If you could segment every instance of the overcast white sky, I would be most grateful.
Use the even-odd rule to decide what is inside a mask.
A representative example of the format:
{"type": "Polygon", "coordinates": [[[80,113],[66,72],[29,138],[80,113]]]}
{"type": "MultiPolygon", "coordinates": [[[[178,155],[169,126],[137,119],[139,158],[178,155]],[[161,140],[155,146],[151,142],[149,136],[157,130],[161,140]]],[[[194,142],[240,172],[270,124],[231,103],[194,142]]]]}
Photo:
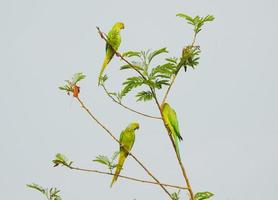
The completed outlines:
{"type": "MultiPolygon", "coordinates": [[[[112,189],[108,188],[112,177],[70,171],[64,168],[53,168],[51,162],[57,152],[64,153],[80,167],[105,169],[90,161],[99,154],[110,154],[118,148],[102,129],[90,120],[73,98],[56,89],[75,72],[83,72],[88,76],[81,84],[81,97],[101,120],[118,136],[123,128],[131,121],[136,120],[141,125],[133,151],[154,173],[163,182],[182,184],[181,175],[167,136],[161,122],[147,119],[122,109],[108,99],[97,85],[97,77],[104,55],[104,43],[97,34],[95,27],[99,26],[106,32],[117,21],[124,21],[126,29],[122,33],[123,41],[119,51],[134,50],[155,49],[167,46],[171,56],[179,55],[183,46],[191,41],[192,33],[187,25],[174,14],[181,12],[196,15],[214,14],[217,19],[204,28],[200,34],[197,42],[201,47],[202,51],[200,64],[197,69],[180,74],[169,97],[169,101],[177,111],[184,140],[181,145],[182,157],[189,175],[194,192],[209,190],[215,194],[214,200],[251,200],[272,199],[276,196],[278,184],[278,160],[277,153],[278,129],[277,58],[277,46],[278,24],[277,1],[272,0],[258,1],[237,0],[231,1],[211,0],[134,1],[120,0],[116,1],[22,0],[0,0],[0,67],[1,71],[0,126],[0,199],[27,199],[32,200],[45,199],[40,194],[27,188],[25,184],[35,182],[47,187],[55,186],[61,189],[62,200],[91,199],[168,199],[159,187],[137,183],[119,179],[112,189]]],[[[118,90],[125,74],[119,72],[120,64],[116,58],[110,64],[107,73],[115,76],[108,81],[108,87],[112,90],[118,90]]],[[[123,174],[143,178],[148,178],[145,173],[131,158],[125,164],[123,174]]],[[[152,102],[138,105],[130,95],[124,103],[154,115],[158,113],[152,102]]],[[[182,199],[186,199],[186,194],[182,193],[182,199]]]]}

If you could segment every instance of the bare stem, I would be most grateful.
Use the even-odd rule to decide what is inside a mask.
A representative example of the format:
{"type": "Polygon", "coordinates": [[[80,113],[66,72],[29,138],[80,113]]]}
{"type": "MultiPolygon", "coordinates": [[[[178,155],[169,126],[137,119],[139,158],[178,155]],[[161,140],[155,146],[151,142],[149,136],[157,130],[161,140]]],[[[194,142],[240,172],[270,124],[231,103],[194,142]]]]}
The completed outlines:
{"type": "Polygon", "coordinates": [[[163,100],[161,104],[162,106],[164,104],[167,98],[171,88],[177,76],[177,74],[173,75],[173,76],[169,86],[168,87],[163,99],[163,100]]]}
{"type": "Polygon", "coordinates": [[[194,46],[195,45],[197,33],[195,31],[191,45],[192,46],[194,46]]]}
{"type": "MultiPolygon", "coordinates": [[[[125,148],[117,138],[113,135],[111,131],[102,124],[92,113],[85,105],[78,96],[76,98],[80,104],[83,109],[89,114],[91,118],[107,132],[121,147],[125,148]]],[[[160,182],[145,166],[132,152],[129,152],[129,155],[145,170],[147,174],[153,178],[158,184],[167,194],[170,198],[171,199],[172,199],[171,195],[165,187],[160,182]]],[[[126,151],[128,151],[127,148],[126,151]]]]}
{"type": "MultiPolygon", "coordinates": [[[[87,169],[76,167],[70,166],[66,166],[69,168],[73,170],[81,171],[86,172],[96,173],[100,174],[113,176],[115,175],[114,173],[106,172],[101,171],[92,169],[87,169]]],[[[159,185],[157,182],[146,180],[136,178],[122,175],[118,175],[118,177],[125,179],[126,179],[137,182],[146,183],[148,184],[159,185]]],[[[187,190],[188,188],[180,186],[170,184],[162,183],[160,184],[166,187],[169,187],[178,189],[187,190]]]]}
{"type": "Polygon", "coordinates": [[[131,108],[123,104],[118,100],[116,99],[109,93],[104,84],[100,85],[102,86],[105,92],[112,100],[113,101],[124,108],[130,111],[143,116],[155,119],[163,120],[162,119],[161,117],[158,117],[146,114],[131,108]]]}

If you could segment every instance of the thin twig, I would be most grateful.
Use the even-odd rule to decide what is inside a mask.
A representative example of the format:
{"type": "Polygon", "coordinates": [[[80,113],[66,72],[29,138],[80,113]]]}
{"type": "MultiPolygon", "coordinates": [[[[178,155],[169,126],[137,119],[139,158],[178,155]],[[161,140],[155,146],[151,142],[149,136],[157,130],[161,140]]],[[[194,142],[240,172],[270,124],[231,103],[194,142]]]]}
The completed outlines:
{"type": "MultiPolygon", "coordinates": [[[[83,109],[89,114],[91,118],[107,132],[121,147],[125,148],[117,138],[113,135],[111,131],[102,124],[92,113],[85,105],[78,96],[76,98],[80,104],[83,109]]],[[[168,191],[160,182],[144,165],[141,161],[139,161],[135,155],[131,152],[129,152],[129,156],[130,156],[145,170],[147,174],[153,178],[158,184],[167,194],[170,198],[171,199],[172,199],[171,195],[168,191]]],[[[126,151],[128,151],[127,148],[126,151]]]]}
{"type": "Polygon", "coordinates": [[[170,83],[170,85],[169,85],[165,94],[162,102],[161,105],[162,106],[165,102],[167,98],[171,88],[177,76],[177,74],[174,74],[170,83]]]}
{"type": "MultiPolygon", "coordinates": [[[[170,85],[169,85],[165,94],[163,100],[161,104],[162,105],[165,103],[169,93],[174,83],[179,72],[181,68],[182,67],[178,67],[178,72],[177,70],[176,74],[173,75],[170,85]]],[[[191,45],[188,46],[194,47],[196,40],[197,33],[194,33],[193,39],[191,45]]],[[[197,47],[198,49],[198,46],[197,47]]]]}
{"type": "Polygon", "coordinates": [[[191,45],[193,47],[195,45],[197,33],[195,31],[191,45]]]}
{"type": "Polygon", "coordinates": [[[124,108],[130,111],[143,116],[155,119],[163,120],[162,119],[161,117],[152,116],[141,112],[133,109],[123,104],[119,101],[114,98],[108,91],[104,84],[101,84],[101,85],[103,88],[105,92],[112,100],[113,101],[124,108]]]}
{"type": "MultiPolygon", "coordinates": [[[[66,166],[69,168],[73,170],[81,171],[85,172],[89,172],[101,174],[113,176],[115,175],[114,173],[106,172],[101,171],[92,169],[87,169],[76,167],[70,166],[66,166]]],[[[121,175],[122,174],[118,175],[118,177],[122,177],[121,178],[130,180],[143,183],[151,184],[156,185],[160,185],[157,182],[146,180],[135,178],[127,176],[121,175]]],[[[168,187],[179,189],[186,190],[189,189],[181,186],[179,186],[170,184],[162,183],[161,184],[161,185],[168,187]]]]}

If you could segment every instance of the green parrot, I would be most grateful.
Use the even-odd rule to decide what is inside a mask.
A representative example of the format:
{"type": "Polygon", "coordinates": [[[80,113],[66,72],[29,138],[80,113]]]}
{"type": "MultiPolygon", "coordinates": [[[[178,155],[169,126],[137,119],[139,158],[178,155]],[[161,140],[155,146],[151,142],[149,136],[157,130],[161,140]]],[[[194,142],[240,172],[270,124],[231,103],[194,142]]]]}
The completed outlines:
{"type": "Polygon", "coordinates": [[[126,129],[121,132],[120,136],[120,140],[119,140],[121,144],[120,149],[119,157],[116,169],[115,174],[112,180],[110,187],[112,187],[114,183],[117,179],[122,169],[124,162],[132,148],[135,141],[135,130],[138,129],[139,129],[139,124],[135,122],[133,122],[128,125],[126,129]]]}
{"type": "Polygon", "coordinates": [[[108,43],[106,43],[106,53],[101,69],[99,76],[98,86],[99,84],[100,86],[100,82],[103,74],[106,67],[113,57],[115,53],[115,51],[117,51],[121,43],[121,39],[120,32],[121,29],[124,29],[124,24],[121,22],[117,22],[112,28],[109,32],[107,36],[108,43]]]}
{"type": "Polygon", "coordinates": [[[171,136],[173,139],[175,146],[176,149],[179,157],[180,157],[179,146],[179,141],[183,140],[183,139],[180,134],[179,126],[176,113],[174,109],[172,109],[168,103],[164,103],[162,106],[162,111],[163,117],[165,120],[166,124],[169,128],[171,132],[171,136]]]}

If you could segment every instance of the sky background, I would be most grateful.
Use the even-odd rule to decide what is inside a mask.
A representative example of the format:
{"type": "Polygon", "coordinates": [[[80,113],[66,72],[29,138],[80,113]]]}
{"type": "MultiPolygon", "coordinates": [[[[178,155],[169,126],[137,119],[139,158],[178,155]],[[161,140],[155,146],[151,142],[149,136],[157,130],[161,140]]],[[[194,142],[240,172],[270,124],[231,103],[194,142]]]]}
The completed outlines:
{"type": "MultiPolygon", "coordinates": [[[[278,184],[278,125],[278,109],[277,46],[278,24],[277,1],[272,0],[258,1],[236,0],[232,1],[214,0],[131,1],[123,0],[115,1],[23,0],[0,0],[0,51],[1,87],[0,110],[0,193],[1,199],[19,200],[23,199],[36,200],[45,198],[39,194],[27,188],[25,184],[34,182],[46,187],[58,187],[64,200],[89,199],[168,199],[165,194],[159,187],[119,179],[112,189],[108,188],[112,177],[95,174],[76,172],[61,167],[53,168],[51,162],[57,152],[63,153],[78,166],[105,170],[102,166],[92,163],[92,159],[99,154],[111,155],[118,147],[100,127],[92,121],[75,100],[57,89],[60,86],[76,72],[83,72],[88,76],[81,84],[81,97],[101,121],[118,136],[128,123],[135,120],[141,124],[133,151],[161,181],[176,184],[182,184],[182,178],[169,141],[160,121],[145,118],[125,110],[112,102],[97,85],[97,78],[104,55],[104,43],[97,34],[95,27],[100,26],[106,33],[116,21],[124,21],[126,29],[122,31],[122,43],[119,51],[155,49],[168,46],[170,56],[179,56],[183,46],[190,43],[192,36],[191,28],[181,19],[175,17],[176,13],[184,12],[190,15],[202,15],[213,14],[217,19],[203,28],[197,41],[202,50],[200,64],[197,69],[179,75],[168,100],[177,112],[184,140],[181,144],[182,157],[194,191],[210,191],[216,194],[214,200],[251,200],[272,199],[276,196],[278,184]]],[[[111,77],[107,84],[108,89],[116,91],[121,88],[121,82],[129,73],[119,71],[120,62],[115,58],[110,64],[106,72],[111,77]]],[[[125,164],[123,174],[148,179],[145,173],[130,157],[125,164]]],[[[153,102],[137,104],[131,94],[124,103],[140,110],[154,115],[158,114],[153,102]]],[[[186,199],[186,194],[182,192],[182,199],[186,199]]]]}

